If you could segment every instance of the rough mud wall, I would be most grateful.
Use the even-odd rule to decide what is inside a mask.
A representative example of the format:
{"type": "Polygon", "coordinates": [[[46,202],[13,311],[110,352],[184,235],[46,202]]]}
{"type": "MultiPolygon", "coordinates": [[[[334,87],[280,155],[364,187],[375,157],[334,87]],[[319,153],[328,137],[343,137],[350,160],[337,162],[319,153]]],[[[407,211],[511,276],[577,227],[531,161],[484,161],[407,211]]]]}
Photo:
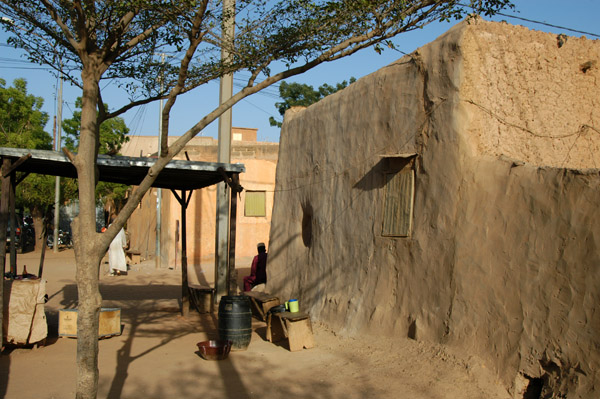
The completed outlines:
{"type": "Polygon", "coordinates": [[[533,31],[521,26],[512,26],[502,23],[493,23],[480,20],[472,23],[460,44],[464,62],[463,71],[465,78],[462,82],[460,92],[461,100],[472,119],[468,137],[473,155],[488,154],[498,157],[502,155],[537,165],[571,168],[600,167],[600,130],[597,125],[600,115],[600,41],[533,31]]]}
{"type": "Polygon", "coordinates": [[[543,385],[545,397],[595,397],[600,358],[598,353],[600,322],[597,312],[600,301],[600,210],[600,179],[598,170],[580,171],[555,168],[540,168],[525,164],[497,161],[490,158],[468,159],[458,195],[462,200],[457,210],[456,237],[452,283],[454,290],[447,342],[462,348],[468,353],[479,354],[492,364],[507,387],[516,382],[515,391],[538,378],[543,385]]]}
{"type": "Polygon", "coordinates": [[[346,90],[343,96],[334,95],[300,113],[297,119],[287,113],[281,139],[273,218],[278,215],[277,222],[273,223],[270,239],[269,286],[271,290],[282,291],[285,297],[299,296],[304,308],[342,328],[357,330],[365,324],[364,315],[365,300],[372,302],[378,275],[370,273],[374,247],[374,220],[377,216],[377,207],[373,206],[384,180],[376,173],[381,154],[415,150],[416,131],[422,122],[418,113],[409,108],[402,109],[402,98],[409,105],[419,103],[422,92],[422,84],[413,66],[406,64],[392,67],[395,72],[399,69],[407,73],[387,73],[367,82],[358,81],[346,90]],[[396,137],[403,137],[405,142],[400,142],[396,137]],[[380,93],[387,88],[387,94],[380,93]]]}
{"type": "Polygon", "coordinates": [[[595,397],[600,359],[598,354],[600,319],[595,313],[600,302],[600,213],[597,206],[600,199],[600,180],[598,170],[600,163],[600,90],[599,79],[600,42],[532,31],[522,27],[479,21],[468,27],[460,43],[463,63],[459,109],[456,114],[459,135],[464,143],[463,174],[458,195],[461,200],[457,211],[455,259],[452,283],[455,289],[448,340],[470,351],[487,356],[508,386],[515,377],[514,393],[537,377],[543,385],[542,397],[595,397]]]}
{"type": "Polygon", "coordinates": [[[448,133],[453,130],[452,113],[459,101],[455,82],[460,74],[451,59],[457,56],[456,48],[451,48],[454,41],[438,41],[431,53],[439,55],[426,66],[420,55],[406,57],[304,110],[286,114],[281,140],[270,242],[268,289],[286,297],[297,297],[314,316],[349,334],[363,332],[410,335],[414,338],[437,340],[447,331],[447,315],[451,307],[452,289],[450,285],[453,258],[455,217],[460,171],[458,135],[448,133]],[[388,156],[419,152],[416,160],[417,178],[412,238],[381,237],[386,172],[390,169],[388,156]],[[422,151],[429,146],[442,147],[441,151],[422,151]],[[433,121],[443,128],[437,130],[432,128],[433,121]]]}
{"type": "MultiPolygon", "coordinates": [[[[475,67],[496,49],[472,45],[488,35],[510,36],[513,26],[480,22],[458,25],[431,44],[310,107],[286,113],[281,141],[271,233],[267,289],[285,298],[299,297],[303,309],[342,332],[393,335],[446,343],[482,357],[516,395],[527,390],[528,384],[541,384],[547,395],[594,398],[598,370],[600,275],[598,248],[600,244],[600,215],[596,207],[600,198],[600,178],[597,170],[579,171],[549,167],[555,158],[590,168],[596,164],[595,153],[556,141],[547,148],[513,120],[506,120],[515,113],[492,107],[508,98],[504,88],[497,96],[475,72],[475,67]],[[380,155],[415,153],[416,176],[412,236],[406,239],[381,236],[385,182],[390,160],[380,155]],[[499,146],[506,138],[517,148],[499,146]],[[465,58],[480,60],[469,64],[465,58]]],[[[512,101],[531,122],[520,121],[532,132],[554,125],[541,99],[552,96],[536,92],[536,98],[521,99],[516,92],[512,101]]],[[[503,68],[485,73],[508,74],[488,80],[497,84],[518,80],[520,68],[503,68]]],[[[581,113],[562,114],[556,124],[568,128],[581,123],[581,113]]],[[[597,116],[588,108],[587,132],[595,131],[600,124],[597,116]]],[[[594,88],[581,85],[578,89],[587,102],[594,88]]],[[[563,91],[560,80],[543,90],[563,91]]]]}

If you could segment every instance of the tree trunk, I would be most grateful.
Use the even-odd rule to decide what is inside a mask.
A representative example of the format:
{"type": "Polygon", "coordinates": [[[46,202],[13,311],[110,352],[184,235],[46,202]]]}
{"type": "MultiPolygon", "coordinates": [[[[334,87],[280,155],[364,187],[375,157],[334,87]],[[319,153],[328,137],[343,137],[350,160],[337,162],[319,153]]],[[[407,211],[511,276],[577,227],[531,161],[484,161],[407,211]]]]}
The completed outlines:
{"type": "Polygon", "coordinates": [[[99,269],[102,256],[107,249],[110,236],[98,237],[95,226],[95,206],[96,166],[99,131],[98,115],[97,111],[99,75],[95,66],[85,66],[82,72],[83,90],[80,139],[78,153],[73,162],[77,170],[79,186],[79,214],[74,220],[72,224],[76,262],[76,277],[78,290],[77,357],[77,390],[76,397],[82,399],[92,399],[97,397],[99,371],[98,366],[98,338],[99,316],[102,300],[99,290],[99,269]]]}
{"type": "MultiPolygon", "coordinates": [[[[76,244],[77,281],[79,301],[78,307],[77,338],[77,367],[78,371],[77,380],[77,391],[76,398],[81,399],[93,399],[97,396],[99,372],[98,367],[98,338],[99,316],[102,300],[99,290],[98,270],[100,263],[100,256],[85,256],[81,255],[89,252],[89,245],[81,244],[90,239],[84,236],[80,240],[76,240],[76,244]]],[[[81,229],[80,223],[75,223],[77,229],[81,229]]]]}

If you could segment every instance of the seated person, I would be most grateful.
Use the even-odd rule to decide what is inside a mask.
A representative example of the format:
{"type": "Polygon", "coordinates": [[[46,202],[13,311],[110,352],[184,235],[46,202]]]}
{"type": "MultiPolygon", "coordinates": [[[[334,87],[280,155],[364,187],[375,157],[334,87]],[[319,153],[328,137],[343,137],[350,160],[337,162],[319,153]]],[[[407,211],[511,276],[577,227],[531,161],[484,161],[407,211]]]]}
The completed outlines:
{"type": "Polygon", "coordinates": [[[254,258],[252,262],[251,269],[251,275],[243,277],[244,285],[244,291],[250,291],[255,285],[266,283],[267,280],[266,275],[266,269],[267,257],[266,248],[264,243],[259,243],[257,246],[258,254],[254,258]]]}

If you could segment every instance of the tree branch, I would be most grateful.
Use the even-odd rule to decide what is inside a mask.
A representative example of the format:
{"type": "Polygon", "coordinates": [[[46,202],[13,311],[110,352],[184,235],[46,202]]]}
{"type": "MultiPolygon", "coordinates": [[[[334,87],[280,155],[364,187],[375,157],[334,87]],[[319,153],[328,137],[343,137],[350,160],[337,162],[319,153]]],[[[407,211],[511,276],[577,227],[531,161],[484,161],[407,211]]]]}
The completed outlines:
{"type": "Polygon", "coordinates": [[[139,9],[135,8],[135,9],[130,11],[123,15],[117,24],[116,30],[111,30],[109,35],[103,47],[103,59],[113,61],[118,55],[117,51],[119,43],[120,43],[122,34],[125,32],[131,22],[139,12],[139,9]]]}
{"type": "Polygon", "coordinates": [[[162,111],[162,116],[161,120],[162,124],[161,147],[161,156],[164,156],[168,151],[168,146],[169,118],[170,112],[178,97],[185,85],[187,79],[189,66],[198,46],[201,42],[206,32],[202,32],[200,28],[204,20],[206,9],[208,4],[208,0],[204,0],[202,4],[195,14],[189,37],[190,44],[181,62],[177,84],[171,90],[169,94],[168,99],[162,111]]]}
{"type": "MultiPolygon", "coordinates": [[[[54,21],[60,28],[63,33],[67,39],[72,49],[77,50],[79,47],[79,43],[73,35],[69,28],[58,14],[56,10],[48,0],[41,0],[42,3],[46,8],[49,14],[54,21]]],[[[35,23],[35,20],[30,22],[35,23]]]]}
{"type": "Polygon", "coordinates": [[[66,147],[62,147],[62,150],[63,152],[67,157],[72,164],[76,163],[75,162],[75,155],[66,147]]]}

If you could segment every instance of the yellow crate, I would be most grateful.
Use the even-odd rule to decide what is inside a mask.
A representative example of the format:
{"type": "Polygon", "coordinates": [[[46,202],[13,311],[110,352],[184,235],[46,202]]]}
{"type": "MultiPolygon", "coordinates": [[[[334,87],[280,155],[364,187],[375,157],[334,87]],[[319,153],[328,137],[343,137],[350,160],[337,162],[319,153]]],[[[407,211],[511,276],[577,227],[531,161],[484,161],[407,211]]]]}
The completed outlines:
{"type": "MultiPolygon", "coordinates": [[[[106,337],[121,334],[121,308],[102,308],[100,313],[99,324],[99,337],[106,337]]],[[[59,312],[59,328],[58,334],[62,337],[77,337],[77,321],[78,309],[61,309],[59,312]]]]}

